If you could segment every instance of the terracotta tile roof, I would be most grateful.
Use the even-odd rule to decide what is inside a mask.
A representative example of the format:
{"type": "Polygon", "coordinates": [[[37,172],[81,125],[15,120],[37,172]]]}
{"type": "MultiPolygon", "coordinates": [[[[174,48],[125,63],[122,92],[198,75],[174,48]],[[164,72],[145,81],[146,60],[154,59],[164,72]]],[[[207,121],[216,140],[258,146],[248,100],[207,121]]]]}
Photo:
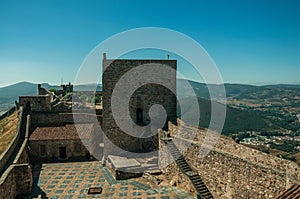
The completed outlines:
{"type": "Polygon", "coordinates": [[[80,139],[78,134],[80,134],[82,138],[86,139],[90,138],[94,128],[94,124],[75,124],[77,125],[72,124],[68,124],[64,126],[50,127],[37,127],[31,135],[30,134],[29,140],[63,140],[80,139]]]}
{"type": "Polygon", "coordinates": [[[300,185],[294,185],[292,186],[284,192],[278,197],[276,198],[279,199],[299,199],[300,197],[300,185]]]}

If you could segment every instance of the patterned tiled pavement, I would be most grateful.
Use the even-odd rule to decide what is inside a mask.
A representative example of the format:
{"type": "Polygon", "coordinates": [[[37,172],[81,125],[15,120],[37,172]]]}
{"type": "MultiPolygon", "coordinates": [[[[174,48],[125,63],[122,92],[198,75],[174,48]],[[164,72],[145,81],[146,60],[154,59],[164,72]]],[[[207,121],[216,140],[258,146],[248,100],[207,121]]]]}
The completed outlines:
{"type": "Polygon", "coordinates": [[[161,187],[156,189],[152,189],[147,185],[142,184],[134,179],[122,181],[115,180],[107,168],[102,166],[99,162],[95,161],[91,162],[59,163],[43,164],[41,168],[35,168],[33,174],[34,180],[33,193],[33,197],[37,197],[39,195],[43,198],[55,199],[57,198],[61,199],[78,198],[111,198],[151,199],[181,199],[185,198],[192,199],[193,197],[174,187],[161,187]],[[88,194],[88,189],[91,187],[102,187],[103,190],[101,194],[88,194]]]}

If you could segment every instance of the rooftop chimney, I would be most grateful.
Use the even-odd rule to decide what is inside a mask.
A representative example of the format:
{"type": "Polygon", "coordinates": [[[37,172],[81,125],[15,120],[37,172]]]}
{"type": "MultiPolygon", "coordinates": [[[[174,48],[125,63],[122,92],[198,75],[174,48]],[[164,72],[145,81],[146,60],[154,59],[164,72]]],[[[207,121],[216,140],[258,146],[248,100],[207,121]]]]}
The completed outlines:
{"type": "Polygon", "coordinates": [[[106,53],[103,53],[103,61],[106,61],[106,53]]]}

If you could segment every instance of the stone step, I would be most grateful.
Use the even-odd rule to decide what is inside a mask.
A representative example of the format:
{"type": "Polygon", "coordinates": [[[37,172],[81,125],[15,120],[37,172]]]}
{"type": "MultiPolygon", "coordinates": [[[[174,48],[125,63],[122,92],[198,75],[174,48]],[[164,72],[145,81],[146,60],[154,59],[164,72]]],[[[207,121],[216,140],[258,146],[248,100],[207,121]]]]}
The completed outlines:
{"type": "Polygon", "coordinates": [[[185,160],[177,159],[176,162],[182,165],[186,165],[189,166],[187,162],[185,160]]]}
{"type": "Polygon", "coordinates": [[[183,173],[190,171],[191,170],[185,169],[180,169],[184,172],[183,173]]]}
{"type": "Polygon", "coordinates": [[[203,185],[199,186],[197,186],[197,190],[201,191],[203,193],[208,192],[206,187],[203,185]]]}
{"type": "Polygon", "coordinates": [[[188,171],[192,170],[190,168],[190,167],[182,165],[178,166],[182,169],[184,169],[188,171]]]}
{"type": "Polygon", "coordinates": [[[213,198],[213,197],[209,191],[208,189],[204,190],[197,190],[197,191],[200,195],[202,198],[213,198]]]}
{"type": "Polygon", "coordinates": [[[177,166],[185,166],[189,167],[189,165],[179,161],[177,161],[175,162],[179,165],[177,166]]]}
{"type": "Polygon", "coordinates": [[[205,186],[205,185],[202,181],[198,181],[194,182],[192,181],[193,184],[197,186],[205,186]]]}
{"type": "Polygon", "coordinates": [[[205,193],[201,194],[202,197],[206,199],[211,199],[212,198],[213,199],[213,197],[210,192],[205,193]]]}
{"type": "Polygon", "coordinates": [[[186,165],[182,165],[178,164],[178,166],[180,169],[185,171],[186,172],[192,171],[190,167],[186,165]]]}
{"type": "Polygon", "coordinates": [[[178,166],[182,168],[186,168],[190,169],[190,167],[188,165],[184,164],[179,164],[178,166]]]}

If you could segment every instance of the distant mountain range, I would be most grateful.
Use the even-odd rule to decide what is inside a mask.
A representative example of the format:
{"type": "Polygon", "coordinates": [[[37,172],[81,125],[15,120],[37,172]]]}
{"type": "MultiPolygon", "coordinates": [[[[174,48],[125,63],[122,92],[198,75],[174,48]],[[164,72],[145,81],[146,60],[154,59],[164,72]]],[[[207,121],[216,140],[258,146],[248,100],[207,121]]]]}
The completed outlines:
{"type": "MultiPolygon", "coordinates": [[[[227,109],[227,114],[223,132],[236,132],[245,130],[266,131],[272,131],[280,129],[277,118],[281,118],[280,114],[285,107],[288,111],[292,108],[298,111],[297,107],[300,107],[300,85],[276,85],[258,86],[238,84],[225,84],[226,95],[228,104],[227,109]],[[252,104],[261,106],[268,103],[273,104],[275,112],[273,111],[271,115],[276,115],[275,119],[271,117],[266,113],[272,109],[266,108],[267,112],[258,111],[255,109],[251,109],[252,104]],[[235,103],[239,105],[241,104],[246,106],[235,106],[235,103]]],[[[22,82],[2,88],[0,88],[0,111],[8,109],[14,105],[15,100],[18,100],[18,96],[37,94],[37,84],[26,82],[22,82]]],[[[188,81],[195,93],[200,106],[201,120],[199,126],[207,128],[210,120],[210,95],[206,84],[192,81],[188,81]]],[[[183,99],[182,102],[189,105],[191,102],[190,95],[187,91],[188,89],[181,79],[177,79],[177,94],[183,99]]],[[[102,91],[102,85],[91,84],[74,86],[76,91],[93,91],[96,85],[98,91],[102,91]]],[[[56,89],[60,89],[60,87],[56,85],[50,85],[45,83],[41,86],[47,89],[53,88],[56,89]]],[[[220,89],[220,85],[210,85],[215,89],[220,89]]],[[[284,126],[290,125],[290,121],[289,123],[282,123],[281,127],[284,126]]],[[[289,119],[289,115],[285,117],[289,119]]],[[[177,114],[180,115],[180,110],[177,114]]]]}
{"type": "MultiPolygon", "coordinates": [[[[257,99],[258,97],[267,98],[280,98],[284,96],[287,96],[291,98],[294,96],[300,96],[300,85],[290,85],[286,84],[270,85],[258,86],[242,84],[232,84],[226,83],[224,85],[226,93],[226,98],[249,99],[257,99]]],[[[210,95],[208,89],[207,84],[188,80],[189,83],[194,90],[196,96],[207,99],[210,99],[210,95]]],[[[177,90],[184,93],[187,89],[182,82],[185,80],[177,79],[177,90]]],[[[210,85],[212,89],[216,89],[217,92],[221,87],[220,85],[210,85]]]]}
{"type": "MultiPolygon", "coordinates": [[[[33,95],[38,93],[37,88],[37,84],[35,84],[27,82],[20,82],[9,86],[0,88],[0,110],[3,110],[11,108],[14,104],[15,100],[18,100],[18,97],[23,95],[33,95]]],[[[46,83],[45,83],[41,86],[48,89],[53,87],[56,88],[58,87],[56,86],[52,86],[46,83]]]]}
{"type": "MultiPolygon", "coordinates": [[[[228,135],[232,133],[239,132],[249,131],[270,132],[280,129],[281,128],[271,121],[267,120],[257,113],[253,111],[242,110],[228,106],[224,107],[226,105],[217,102],[216,106],[222,107],[226,109],[226,116],[224,125],[222,130],[223,134],[228,135]]],[[[189,109],[183,118],[180,112],[180,106],[178,105],[177,109],[177,113],[178,117],[182,119],[186,124],[196,125],[197,123],[194,118],[198,118],[197,115],[193,115],[197,112],[193,111],[198,107],[194,103],[190,103],[195,101],[192,97],[188,97],[181,100],[181,104],[189,109]]],[[[211,120],[211,101],[203,98],[197,97],[199,108],[200,116],[200,120],[198,124],[199,127],[208,128],[211,120]]]]}

